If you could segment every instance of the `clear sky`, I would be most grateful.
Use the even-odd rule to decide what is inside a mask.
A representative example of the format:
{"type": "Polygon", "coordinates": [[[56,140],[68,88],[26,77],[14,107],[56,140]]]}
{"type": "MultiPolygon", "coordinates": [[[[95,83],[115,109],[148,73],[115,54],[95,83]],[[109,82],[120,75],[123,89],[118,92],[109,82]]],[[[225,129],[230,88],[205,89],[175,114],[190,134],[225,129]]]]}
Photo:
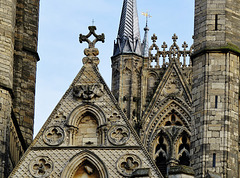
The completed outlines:
{"type": "MultiPolygon", "coordinates": [[[[91,26],[94,18],[94,24],[97,28],[97,34],[105,33],[105,43],[98,42],[96,46],[100,52],[99,56],[100,60],[99,69],[109,88],[111,84],[111,57],[113,53],[113,45],[117,35],[123,0],[40,0],[40,18],[38,51],[40,59],[37,65],[37,77],[34,132],[35,136],[72,82],[74,78],[82,67],[83,50],[87,47],[87,44],[79,44],[79,33],[88,34],[88,26],[91,26]]],[[[180,47],[185,40],[190,46],[192,43],[194,17],[194,0],[137,0],[141,35],[142,39],[144,35],[145,17],[140,13],[148,11],[151,17],[148,25],[150,29],[149,34],[149,44],[152,45],[150,38],[154,32],[158,38],[157,43],[159,47],[165,40],[169,48],[172,43],[171,37],[175,32],[178,36],[178,43],[180,47]]]]}

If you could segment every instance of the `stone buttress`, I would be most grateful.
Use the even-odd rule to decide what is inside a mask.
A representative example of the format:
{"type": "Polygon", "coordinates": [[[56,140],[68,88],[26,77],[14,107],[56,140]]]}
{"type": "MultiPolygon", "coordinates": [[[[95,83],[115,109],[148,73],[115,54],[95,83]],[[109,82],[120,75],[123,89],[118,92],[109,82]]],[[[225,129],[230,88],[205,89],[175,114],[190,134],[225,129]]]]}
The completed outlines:
{"type": "Polygon", "coordinates": [[[38,59],[37,50],[38,28],[38,16],[39,0],[33,0],[29,1],[25,0],[5,0],[0,2],[0,62],[0,177],[7,177],[20,158],[24,151],[31,142],[32,141],[33,133],[34,106],[35,90],[36,62],[38,59]]]}
{"type": "Polygon", "coordinates": [[[239,135],[238,131],[239,113],[239,71],[240,39],[240,0],[195,0],[195,16],[194,39],[194,47],[195,51],[192,56],[193,70],[193,88],[192,92],[193,104],[192,125],[193,133],[191,142],[192,144],[192,164],[197,177],[204,177],[208,175],[216,173],[223,177],[238,177],[238,150],[239,135]]]}

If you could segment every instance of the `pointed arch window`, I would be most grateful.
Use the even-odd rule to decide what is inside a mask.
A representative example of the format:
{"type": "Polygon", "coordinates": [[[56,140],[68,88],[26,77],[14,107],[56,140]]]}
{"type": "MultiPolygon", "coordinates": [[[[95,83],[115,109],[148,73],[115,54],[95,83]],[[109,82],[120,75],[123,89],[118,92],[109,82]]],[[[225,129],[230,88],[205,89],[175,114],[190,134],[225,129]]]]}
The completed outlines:
{"type": "Polygon", "coordinates": [[[156,164],[159,169],[163,175],[166,175],[167,171],[167,150],[168,144],[165,138],[163,137],[165,136],[160,135],[158,139],[157,138],[157,142],[155,148],[155,156],[154,156],[156,164]]]}
{"type": "Polygon", "coordinates": [[[190,140],[188,136],[184,134],[179,140],[178,149],[179,164],[182,165],[190,166],[190,140]]]}
{"type": "Polygon", "coordinates": [[[73,177],[74,178],[100,178],[99,172],[95,166],[90,162],[87,160],[86,160],[80,164],[78,169],[75,173],[73,177]]]}

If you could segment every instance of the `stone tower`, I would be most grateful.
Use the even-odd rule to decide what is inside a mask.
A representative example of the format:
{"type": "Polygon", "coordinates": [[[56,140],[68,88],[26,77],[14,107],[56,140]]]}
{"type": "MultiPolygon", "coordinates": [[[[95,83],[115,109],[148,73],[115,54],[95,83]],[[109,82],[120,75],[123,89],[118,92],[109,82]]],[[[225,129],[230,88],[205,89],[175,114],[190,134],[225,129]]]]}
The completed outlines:
{"type": "Polygon", "coordinates": [[[139,26],[137,10],[137,5],[136,0],[124,0],[120,22],[117,39],[114,46],[114,53],[112,59],[112,91],[114,95],[118,101],[121,107],[128,117],[132,123],[136,122],[139,117],[138,114],[140,109],[139,107],[140,97],[141,75],[142,59],[141,43],[139,26]]]}
{"type": "Polygon", "coordinates": [[[194,47],[195,51],[192,56],[193,66],[193,85],[192,96],[193,100],[192,131],[192,164],[197,177],[204,177],[214,171],[222,176],[220,177],[238,177],[238,145],[239,135],[238,131],[239,113],[239,71],[240,39],[240,0],[195,0],[195,16],[194,39],[194,47]]]}
{"type": "Polygon", "coordinates": [[[36,64],[39,59],[37,52],[38,26],[39,0],[33,0],[29,1],[25,0],[8,0],[0,2],[0,34],[1,32],[0,46],[0,125],[0,177],[7,177],[13,166],[14,167],[23,153],[32,142],[33,132],[34,105],[35,89],[36,64]]]}

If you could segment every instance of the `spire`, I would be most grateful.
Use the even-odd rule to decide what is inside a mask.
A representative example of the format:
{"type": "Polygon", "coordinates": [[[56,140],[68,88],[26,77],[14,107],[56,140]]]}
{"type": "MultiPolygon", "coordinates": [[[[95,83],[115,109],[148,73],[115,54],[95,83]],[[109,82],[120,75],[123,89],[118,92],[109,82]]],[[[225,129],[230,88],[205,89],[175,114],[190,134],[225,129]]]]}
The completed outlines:
{"type": "Polygon", "coordinates": [[[144,37],[142,44],[142,56],[144,57],[148,57],[149,47],[148,37],[148,33],[149,29],[147,25],[146,26],[144,29],[145,32],[144,37]]]}
{"type": "Polygon", "coordinates": [[[142,44],[142,56],[144,57],[148,57],[149,48],[148,37],[148,30],[149,32],[148,23],[148,18],[152,17],[147,13],[149,12],[144,13],[143,11],[142,16],[143,14],[146,18],[146,27],[144,29],[145,32],[144,37],[142,44]]]}
{"type": "Polygon", "coordinates": [[[137,9],[137,5],[136,0],[124,0],[123,5],[118,34],[117,40],[114,45],[114,56],[119,54],[126,53],[134,53],[140,55],[141,55],[141,41],[140,36],[139,23],[137,9]]]}

